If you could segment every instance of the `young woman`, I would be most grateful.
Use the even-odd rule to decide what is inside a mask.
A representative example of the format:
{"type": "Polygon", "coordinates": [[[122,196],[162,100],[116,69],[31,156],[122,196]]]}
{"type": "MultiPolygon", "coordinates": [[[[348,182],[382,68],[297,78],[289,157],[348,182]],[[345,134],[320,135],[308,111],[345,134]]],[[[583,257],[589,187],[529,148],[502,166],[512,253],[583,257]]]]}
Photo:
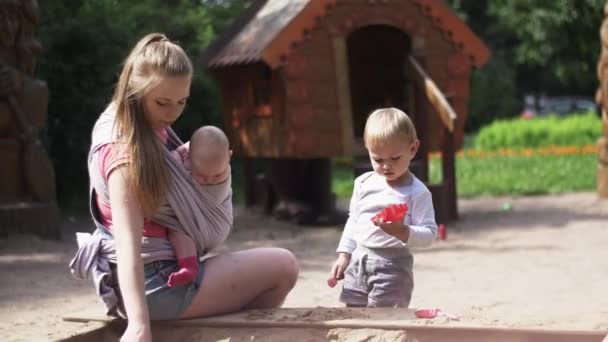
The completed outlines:
{"type": "MultiPolygon", "coordinates": [[[[126,59],[111,103],[98,120],[93,131],[93,141],[89,155],[89,174],[91,181],[91,208],[97,229],[86,245],[82,245],[72,264],[74,268],[82,267],[87,256],[96,260],[94,272],[99,272],[107,264],[106,277],[96,277],[100,292],[110,312],[122,314],[129,319],[122,341],[151,341],[150,320],[201,317],[252,308],[267,308],[280,306],[296,281],[299,269],[292,252],[277,248],[263,248],[218,255],[200,262],[198,276],[194,281],[182,286],[167,287],[167,276],[179,269],[174,255],[167,248],[167,228],[154,219],[157,211],[174,189],[167,153],[171,147],[168,141],[170,126],[181,114],[188,98],[192,74],[192,64],[182,48],[157,32],[141,39],[126,59]],[[99,242],[95,251],[91,253],[92,240],[99,242]]],[[[209,250],[224,241],[228,235],[232,221],[231,204],[228,209],[216,208],[208,212],[194,209],[179,209],[185,217],[200,215],[214,217],[200,249],[209,250]]]]}

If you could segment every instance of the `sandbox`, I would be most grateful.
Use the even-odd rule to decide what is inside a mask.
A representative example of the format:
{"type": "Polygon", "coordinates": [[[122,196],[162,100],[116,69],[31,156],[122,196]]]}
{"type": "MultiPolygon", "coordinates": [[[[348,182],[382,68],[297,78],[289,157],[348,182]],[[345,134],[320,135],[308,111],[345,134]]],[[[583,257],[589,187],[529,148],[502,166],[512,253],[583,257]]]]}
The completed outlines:
{"type": "MultiPolygon", "coordinates": [[[[417,319],[413,309],[317,308],[285,308],[268,310],[254,310],[203,319],[153,322],[153,339],[158,342],[169,341],[268,341],[273,342],[286,341],[290,342],[309,341],[337,341],[352,342],[361,341],[444,342],[480,342],[484,341],[503,342],[549,342],[601,342],[606,333],[599,331],[531,329],[470,326],[463,322],[453,322],[446,318],[426,319],[417,319]]],[[[116,341],[125,327],[125,321],[92,316],[73,315],[63,318],[67,321],[80,323],[74,331],[57,340],[67,342],[95,341],[102,342],[116,341]]]]}

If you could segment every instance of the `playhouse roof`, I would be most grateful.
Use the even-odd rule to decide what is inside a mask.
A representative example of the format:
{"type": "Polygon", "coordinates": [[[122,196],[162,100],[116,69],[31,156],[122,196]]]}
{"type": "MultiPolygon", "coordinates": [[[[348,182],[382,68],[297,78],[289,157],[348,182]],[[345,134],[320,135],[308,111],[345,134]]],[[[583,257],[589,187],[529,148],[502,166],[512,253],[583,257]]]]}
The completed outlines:
{"type": "MultiPolygon", "coordinates": [[[[315,24],[315,18],[323,17],[330,7],[340,0],[256,0],[234,24],[208,48],[203,56],[203,62],[210,68],[216,68],[225,66],[263,62],[274,68],[280,64],[282,58],[286,57],[292,44],[296,43],[302,39],[305,32],[310,30],[315,24]]],[[[436,0],[410,0],[419,5],[424,10],[420,13],[431,18],[431,22],[437,29],[446,31],[450,40],[462,47],[464,53],[471,58],[473,65],[478,67],[484,64],[489,57],[489,50],[485,45],[470,29],[463,21],[458,18],[451,8],[442,1],[436,0]]]]}

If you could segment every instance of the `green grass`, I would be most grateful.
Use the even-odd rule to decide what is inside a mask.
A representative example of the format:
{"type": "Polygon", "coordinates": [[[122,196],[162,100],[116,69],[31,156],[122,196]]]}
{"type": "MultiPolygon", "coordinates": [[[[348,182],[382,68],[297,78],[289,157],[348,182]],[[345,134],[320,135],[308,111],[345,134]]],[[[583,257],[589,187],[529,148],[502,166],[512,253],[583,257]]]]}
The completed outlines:
{"type": "Polygon", "coordinates": [[[352,169],[348,163],[340,162],[334,162],[332,172],[332,190],[338,198],[351,198],[354,178],[352,169]]]}
{"type": "MultiPolygon", "coordinates": [[[[538,156],[530,157],[516,156],[496,156],[485,158],[475,158],[465,157],[457,158],[456,171],[458,196],[465,197],[511,195],[525,195],[550,194],[584,191],[593,191],[596,185],[597,155],[538,156]]],[[[352,172],[347,165],[339,163],[334,165],[333,182],[333,190],[339,198],[350,198],[352,190],[352,172]]],[[[435,157],[430,164],[430,177],[431,183],[441,183],[441,161],[435,157]]]]}

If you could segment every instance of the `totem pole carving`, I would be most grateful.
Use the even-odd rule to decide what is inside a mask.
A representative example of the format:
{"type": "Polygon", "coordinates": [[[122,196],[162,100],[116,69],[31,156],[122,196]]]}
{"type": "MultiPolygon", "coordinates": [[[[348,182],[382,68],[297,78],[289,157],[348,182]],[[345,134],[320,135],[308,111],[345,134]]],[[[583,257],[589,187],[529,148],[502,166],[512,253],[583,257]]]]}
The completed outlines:
{"type": "MultiPolygon", "coordinates": [[[[50,160],[39,139],[39,135],[46,122],[48,98],[49,94],[46,82],[34,78],[35,62],[41,51],[41,46],[34,36],[34,28],[39,19],[39,8],[36,0],[0,0],[0,159],[3,166],[0,170],[0,200],[4,203],[16,202],[31,203],[38,208],[46,208],[44,214],[49,225],[54,225],[53,220],[57,221],[57,209],[54,171],[50,160]]],[[[43,235],[54,235],[47,232],[43,235]]],[[[20,221],[13,217],[12,221],[20,221]]]]}
{"type": "Polygon", "coordinates": [[[598,194],[602,197],[608,197],[608,2],[604,8],[605,18],[600,29],[601,51],[597,70],[599,82],[599,87],[596,94],[596,102],[601,105],[601,114],[602,118],[603,136],[597,141],[598,147],[599,161],[597,177],[597,184],[598,194]]]}

